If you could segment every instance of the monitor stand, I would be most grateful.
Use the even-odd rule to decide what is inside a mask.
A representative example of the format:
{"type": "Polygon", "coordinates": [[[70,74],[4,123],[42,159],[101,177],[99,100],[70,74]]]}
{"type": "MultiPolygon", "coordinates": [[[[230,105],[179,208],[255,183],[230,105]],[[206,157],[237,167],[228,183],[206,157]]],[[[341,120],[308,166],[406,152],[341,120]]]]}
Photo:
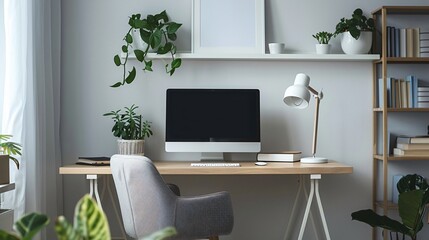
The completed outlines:
{"type": "Polygon", "coordinates": [[[201,155],[201,161],[224,161],[224,153],[222,152],[202,152],[201,155]]]}

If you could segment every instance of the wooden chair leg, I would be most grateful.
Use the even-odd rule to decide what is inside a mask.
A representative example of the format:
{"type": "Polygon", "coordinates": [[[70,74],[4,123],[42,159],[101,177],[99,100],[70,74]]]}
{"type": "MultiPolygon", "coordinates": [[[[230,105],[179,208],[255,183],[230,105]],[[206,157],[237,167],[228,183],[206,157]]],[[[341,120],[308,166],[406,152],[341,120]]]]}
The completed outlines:
{"type": "Polygon", "coordinates": [[[213,236],[208,238],[210,239],[208,240],[219,240],[219,237],[217,236],[213,236]]]}

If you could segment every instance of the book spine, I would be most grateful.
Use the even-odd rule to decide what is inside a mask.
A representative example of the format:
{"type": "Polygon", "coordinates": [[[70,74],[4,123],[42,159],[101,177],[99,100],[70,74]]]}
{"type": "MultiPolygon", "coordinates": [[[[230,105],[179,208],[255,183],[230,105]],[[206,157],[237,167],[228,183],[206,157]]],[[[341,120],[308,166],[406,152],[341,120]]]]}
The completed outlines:
{"type": "Polygon", "coordinates": [[[406,29],[402,28],[404,29],[400,29],[400,57],[406,57],[407,42],[406,39],[407,39],[406,36],[406,29]]]}
{"type": "Polygon", "coordinates": [[[413,42],[414,40],[413,45],[414,57],[420,57],[420,28],[414,28],[413,31],[414,37],[413,42]]]}
{"type": "Polygon", "coordinates": [[[413,51],[414,53],[413,46],[413,41],[414,43],[413,37],[413,29],[409,28],[406,29],[407,46],[406,53],[406,57],[413,57],[413,51]]]}

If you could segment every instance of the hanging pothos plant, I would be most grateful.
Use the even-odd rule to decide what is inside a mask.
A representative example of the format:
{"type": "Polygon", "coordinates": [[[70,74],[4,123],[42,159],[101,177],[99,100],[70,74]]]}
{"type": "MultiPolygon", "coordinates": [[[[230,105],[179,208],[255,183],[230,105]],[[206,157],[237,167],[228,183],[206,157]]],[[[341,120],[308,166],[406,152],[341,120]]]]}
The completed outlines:
{"type": "Polygon", "coordinates": [[[165,10],[160,13],[155,15],[147,15],[146,19],[141,19],[141,14],[133,14],[128,21],[130,27],[124,38],[125,43],[121,49],[125,59],[121,59],[119,55],[114,55],[114,63],[119,67],[123,67],[123,74],[122,81],[119,81],[110,87],[119,87],[123,85],[132,83],[135,79],[136,75],[136,70],[134,66],[131,71],[127,71],[126,65],[129,57],[130,52],[133,52],[137,60],[144,63],[143,71],[152,71],[152,60],[147,59],[147,55],[151,50],[159,54],[171,53],[171,62],[165,65],[165,69],[168,74],[173,75],[176,69],[181,66],[181,59],[175,57],[176,47],[173,42],[177,39],[176,33],[182,24],[170,21],[165,10]],[[133,42],[140,41],[140,39],[133,39],[137,36],[145,43],[142,49],[135,48],[133,42]],[[136,31],[140,34],[131,34],[136,31]]]}

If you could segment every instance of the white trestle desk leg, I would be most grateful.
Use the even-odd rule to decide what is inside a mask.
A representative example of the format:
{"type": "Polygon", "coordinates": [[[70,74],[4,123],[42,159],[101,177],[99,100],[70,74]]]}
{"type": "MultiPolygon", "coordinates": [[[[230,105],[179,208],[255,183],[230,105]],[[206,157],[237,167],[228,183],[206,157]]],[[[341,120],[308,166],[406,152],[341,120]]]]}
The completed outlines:
{"type": "Polygon", "coordinates": [[[302,224],[300,230],[298,238],[298,240],[302,240],[304,232],[310,211],[311,206],[314,195],[315,191],[316,193],[316,197],[324,229],[326,238],[327,240],[331,240],[327,226],[326,221],[326,219],[323,210],[322,204],[320,199],[319,190],[319,181],[321,178],[321,174],[311,174],[310,177],[311,181],[310,186],[310,192],[308,200],[306,207],[302,224]]]}
{"type": "Polygon", "coordinates": [[[86,177],[90,182],[90,193],[89,193],[92,198],[94,194],[96,199],[97,203],[101,210],[102,210],[102,207],[100,198],[98,190],[98,176],[96,175],[86,175],[86,177]]]}
{"type": "MultiPolygon", "coordinates": [[[[297,219],[297,215],[298,211],[296,210],[300,207],[297,206],[301,203],[302,203],[301,198],[301,193],[302,191],[306,201],[308,202],[308,198],[309,199],[307,190],[305,186],[305,175],[299,175],[299,185],[295,199],[293,206],[292,211],[290,215],[289,220],[286,231],[284,236],[284,240],[287,240],[292,239],[292,230],[295,225],[295,219],[297,219]]],[[[316,226],[314,220],[314,218],[311,211],[310,210],[309,215],[310,219],[312,223],[314,232],[316,233],[316,226]]],[[[319,238],[318,234],[316,234],[316,239],[318,240],[319,238]]]]}
{"type": "Polygon", "coordinates": [[[301,191],[303,188],[305,189],[303,186],[304,184],[302,175],[300,175],[299,178],[299,185],[298,189],[293,206],[292,211],[290,216],[285,234],[284,239],[285,240],[291,239],[292,223],[297,216],[297,211],[296,211],[298,203],[300,199],[301,191]]]}
{"type": "Polygon", "coordinates": [[[318,205],[318,209],[319,207],[320,214],[326,237],[327,240],[331,240],[327,224],[322,204],[319,193],[319,177],[315,182],[315,188],[316,198],[318,205]]]}

